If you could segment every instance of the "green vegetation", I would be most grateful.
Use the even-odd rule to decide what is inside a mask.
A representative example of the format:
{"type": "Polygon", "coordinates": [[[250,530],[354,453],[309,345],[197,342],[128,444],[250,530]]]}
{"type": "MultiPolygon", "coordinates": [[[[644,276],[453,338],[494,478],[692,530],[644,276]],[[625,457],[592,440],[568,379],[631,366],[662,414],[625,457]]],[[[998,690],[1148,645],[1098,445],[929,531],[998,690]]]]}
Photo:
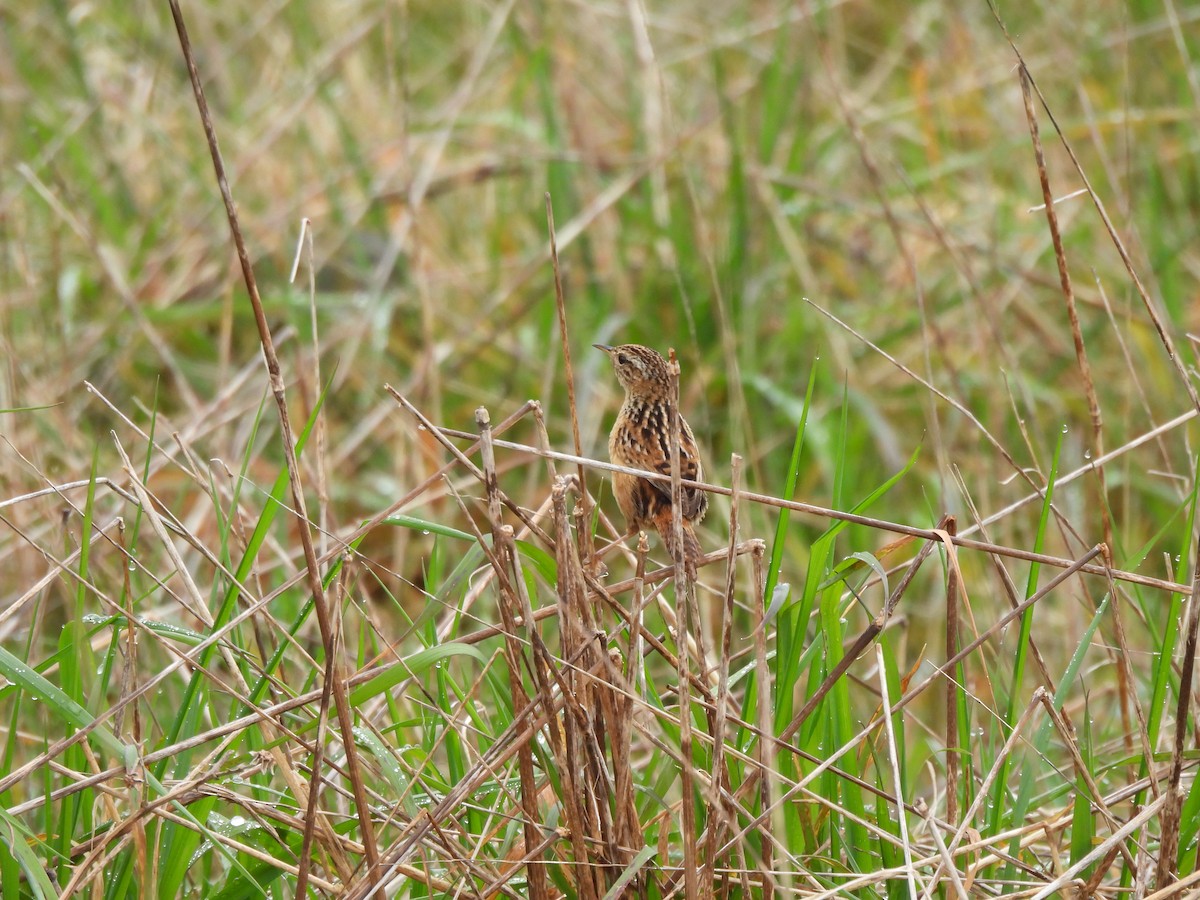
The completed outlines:
{"type": "Polygon", "coordinates": [[[905,4],[199,3],[182,4],[285,388],[290,427],[283,427],[168,4],[20,4],[0,12],[0,702],[0,900],[60,895],[179,897],[371,896],[378,876],[392,897],[1033,896],[1184,890],[1200,877],[1200,791],[1193,791],[1196,522],[1196,275],[1200,268],[1200,10],[1177,4],[905,4]],[[717,490],[699,534],[709,556],[690,606],[655,538],[642,553],[633,538],[593,559],[622,529],[603,465],[618,389],[597,343],[630,341],[678,351],[682,402],[717,490]],[[560,333],[545,194],[552,199],[568,334],[560,333]],[[301,525],[287,465],[293,446],[309,525],[301,525]],[[1014,47],[1029,68],[1040,164],[1014,47]],[[1059,250],[1043,205],[1043,174],[1054,197],[1059,250]],[[495,427],[480,447],[479,406],[495,427]]]}

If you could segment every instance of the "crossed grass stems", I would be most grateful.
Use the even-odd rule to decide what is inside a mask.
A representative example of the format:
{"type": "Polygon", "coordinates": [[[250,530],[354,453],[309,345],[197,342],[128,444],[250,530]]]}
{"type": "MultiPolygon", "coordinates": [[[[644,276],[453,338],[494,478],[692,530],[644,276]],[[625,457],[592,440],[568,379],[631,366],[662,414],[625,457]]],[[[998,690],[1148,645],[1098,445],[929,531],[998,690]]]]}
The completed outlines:
{"type": "MultiPolygon", "coordinates": [[[[1149,851],[1134,835],[1154,817],[1162,820],[1157,896],[1184,886],[1168,884],[1179,827],[1179,788],[1191,691],[1180,690],[1174,750],[1164,786],[1146,746],[1147,775],[1103,796],[1088,782],[1108,834],[1087,856],[1051,879],[1001,848],[1043,845],[1070,824],[1069,807],[985,839],[971,829],[979,804],[956,816],[957,766],[947,765],[947,815],[887,792],[838,768],[837,761],[882,730],[896,785],[902,755],[891,729],[893,715],[937,682],[947,686],[947,748],[958,744],[950,725],[951,693],[967,691],[951,678],[955,666],[1065,581],[1081,573],[1103,575],[1117,604],[1116,580],[1196,596],[1185,586],[1110,569],[1099,545],[1071,561],[954,536],[954,520],[944,519],[936,530],[918,529],[739,490],[738,461],[731,465],[731,488],[697,485],[706,491],[731,494],[728,547],[707,555],[701,565],[726,562],[719,634],[706,650],[691,586],[680,566],[647,573],[644,544],[634,554],[635,578],[606,586],[595,573],[584,468],[612,468],[580,454],[561,285],[557,293],[576,453],[569,456],[541,448],[499,442],[482,414],[477,446],[464,453],[453,446],[453,433],[433,425],[402,397],[396,397],[455,457],[438,473],[357,531],[359,536],[426,492],[453,470],[464,468],[485,485],[490,542],[475,529],[497,589],[501,625],[452,638],[465,644],[501,636],[516,718],[439,803],[402,824],[398,838],[380,852],[363,773],[349,731],[347,688],[368,682],[387,667],[370,667],[353,675],[338,672],[336,634],[318,574],[346,545],[318,556],[312,544],[280,372],[178,5],[172,8],[268,363],[306,564],[300,574],[244,610],[167,668],[183,665],[306,578],[313,597],[329,667],[323,689],[266,707],[187,739],[188,747],[226,736],[317,701],[323,729],[332,687],[345,749],[344,763],[324,763],[350,786],[360,842],[317,827],[323,740],[300,744],[313,754],[307,809],[303,816],[304,846],[296,873],[301,896],[311,880],[309,846],[325,845],[334,860],[361,854],[366,876],[348,883],[347,897],[375,895],[393,876],[404,876],[445,891],[454,885],[431,872],[429,860],[486,884],[478,895],[514,894],[510,882],[524,872],[529,897],[549,897],[547,868],[559,841],[569,842],[578,896],[596,898],[638,886],[653,853],[634,850],[653,824],[666,841],[674,808],[679,808],[682,867],[662,851],[654,863],[669,890],[691,897],[739,883],[743,890],[804,882],[806,896],[822,897],[899,878],[913,897],[945,885],[958,897],[974,886],[996,891],[1002,886],[974,878],[1000,862],[1028,876],[1031,896],[1051,896],[1088,866],[1095,867],[1086,891],[1099,884],[1119,855],[1140,873],[1149,851]],[[856,522],[925,541],[880,610],[787,725],[775,734],[770,693],[792,685],[771,685],[763,604],[766,579],[763,543],[738,540],[738,505],[746,501],[856,522]],[[790,743],[808,716],[887,626],[920,566],[937,546],[946,549],[946,622],[954,623],[967,586],[956,563],[959,548],[1059,567],[1059,575],[1010,610],[964,647],[948,623],[946,662],[892,701],[879,657],[881,708],[855,736],[821,760],[790,743]],[[905,865],[863,874],[827,888],[778,837],[783,804],[801,800],[848,820],[852,812],[809,786],[826,772],[890,803],[901,827],[896,834],[865,820],[857,822],[875,838],[901,848],[905,865]],[[522,817],[523,846],[498,868],[487,868],[456,844],[456,813],[515,756],[520,776],[519,797],[511,797],[512,815],[522,817]],[[628,750],[634,733],[679,766],[679,797],[651,822],[640,822],[631,795],[635,776],[628,750]],[[749,556],[756,709],[738,716],[729,683],[737,566],[749,556]],[[530,515],[504,495],[496,476],[495,449],[501,446],[547,459],[552,487],[538,514],[530,515]],[[503,521],[506,508],[528,534],[555,551],[556,604],[535,610],[525,588],[516,530],[503,521]],[[677,673],[675,715],[642,701],[637,680],[643,653],[660,655],[677,673]],[[533,775],[533,745],[543,733],[557,772],[565,833],[542,828],[545,785],[533,775]],[[795,754],[815,767],[797,781],[784,780],[775,762],[780,753],[795,754]],[[664,641],[644,627],[640,613],[655,600],[673,634],[664,641]],[[1127,822],[1117,821],[1110,808],[1148,789],[1155,797],[1127,822]],[[710,747],[711,769],[702,772],[693,764],[692,740],[710,747]],[[543,640],[540,622],[558,618],[558,655],[543,640]],[[679,730],[678,748],[663,739],[651,716],[679,730]],[[703,832],[689,827],[697,797],[707,810],[703,832]],[[553,461],[575,462],[579,473],[573,480],[555,473],[553,461]],[[744,748],[728,739],[734,727],[753,737],[744,748]],[[925,823],[919,837],[908,834],[907,817],[925,823]],[[674,607],[661,599],[667,583],[676,585],[674,607]],[[733,785],[734,762],[746,775],[733,785]],[[467,457],[479,449],[482,468],[467,457]],[[704,728],[691,731],[694,711],[704,728]],[[626,628],[625,648],[613,640],[626,628]]],[[[1080,750],[1070,727],[1039,687],[1009,734],[975,797],[985,797],[1040,708],[1079,764],[1080,750]]],[[[1196,641],[1197,610],[1190,604],[1182,670],[1189,684],[1196,641]]],[[[126,774],[124,767],[107,770],[52,794],[50,799],[126,774]]],[[[175,526],[154,514],[146,492],[136,498],[165,541],[175,526]]],[[[537,406],[528,405],[494,430],[499,434],[529,411],[541,427],[537,406]]],[[[99,718],[106,718],[149,689],[156,677],[99,718]]],[[[181,750],[178,744],[147,756],[144,763],[181,750]]],[[[153,814],[171,815],[156,802],[153,814]]],[[[40,760],[64,749],[56,744],[40,760]]]]}
{"type": "MultiPolygon", "coordinates": [[[[602,897],[617,883],[636,887],[650,860],[667,884],[690,896],[729,883],[776,888],[783,872],[804,873],[804,862],[779,841],[778,818],[783,804],[802,800],[846,816],[847,811],[809,786],[826,772],[851,781],[925,825],[901,847],[911,861],[902,869],[880,869],[821,892],[814,880],[812,896],[834,896],[837,892],[905,877],[931,891],[941,880],[961,888],[965,874],[1013,862],[1035,881],[1041,876],[1008,853],[1013,841],[1032,846],[1069,825],[1068,807],[1037,822],[983,838],[971,830],[979,807],[943,817],[918,800],[895,796],[838,768],[837,761],[880,733],[889,741],[891,716],[878,712],[853,739],[820,760],[790,742],[826,694],[887,627],[919,567],[936,547],[947,551],[947,619],[960,604],[964,586],[955,556],[963,547],[1015,558],[1034,558],[1060,568],[1057,576],[955,653],[888,705],[892,715],[939,682],[956,691],[947,674],[1011,622],[1076,574],[1095,572],[1145,585],[1151,578],[1098,566],[1100,546],[1071,561],[956,537],[952,520],[928,531],[741,491],[735,459],[731,487],[697,485],[730,496],[729,545],[704,556],[704,570],[725,564],[719,632],[707,643],[699,628],[683,631],[679,623],[699,622],[693,590],[672,567],[648,571],[646,543],[629,552],[636,576],[609,585],[596,576],[586,495],[575,475],[558,474],[558,461],[609,471],[609,463],[550,450],[539,405],[529,402],[492,429],[481,409],[477,434],[437,427],[404,397],[393,392],[399,404],[448,451],[452,459],[403,498],[338,544],[322,564],[397,511],[442,488],[463,503],[466,522],[475,521],[450,476],[465,472],[484,486],[486,514],[475,535],[486,557],[488,574],[470,593],[477,598],[494,583],[501,623],[462,635],[447,630],[461,610],[451,610],[438,637],[470,644],[501,637],[513,695],[514,720],[457,785],[433,809],[401,825],[399,837],[380,853],[376,875],[353,883],[346,896],[366,896],[397,875],[449,889],[454,882],[429,873],[429,857],[489,885],[482,897],[502,890],[524,870],[530,896],[547,896],[545,865],[563,854],[555,844],[569,841],[580,896],[602,897]],[[925,541],[874,620],[844,651],[840,661],[785,728],[774,734],[763,598],[764,542],[738,539],[738,509],[747,501],[859,522],[925,541]],[[634,735],[665,753],[690,780],[706,814],[707,829],[678,835],[700,863],[689,886],[686,867],[671,867],[668,855],[637,854],[647,829],[673,832],[668,820],[684,806],[678,798],[652,822],[641,822],[630,792],[639,783],[629,751],[634,735]],[[524,842],[498,871],[462,859],[462,848],[442,830],[515,756],[522,779],[510,814],[523,820],[524,842]],[[737,561],[750,567],[750,634],[756,683],[760,685],[758,710],[740,712],[729,687],[737,561]],[[552,488],[539,509],[531,513],[505,495],[497,475],[496,449],[545,464],[552,488]],[[553,551],[557,564],[556,605],[534,608],[525,586],[517,540],[533,539],[553,551]],[[657,655],[684,678],[676,685],[676,712],[646,703],[640,686],[644,655],[657,655]],[[560,782],[564,832],[544,827],[549,787],[533,775],[534,742],[550,750],[560,782]],[[679,730],[687,710],[705,725],[695,733],[713,763],[706,772],[694,768],[691,752],[664,739],[663,725],[679,730]],[[537,424],[539,447],[503,440],[499,436],[528,416],[537,424]],[[775,757],[790,753],[816,767],[796,782],[782,779],[775,757]],[[645,629],[641,612],[656,602],[670,631],[665,638],[645,629]],[[557,619],[558,641],[543,639],[548,619],[557,619]],[[730,737],[734,728],[753,737],[739,748],[730,737]],[[735,765],[746,773],[735,787],[730,774],[735,765]],[[666,602],[663,591],[675,585],[675,605],[666,602]],[[461,450],[454,440],[473,442],[461,450]]],[[[1181,767],[1178,754],[1170,765],[1104,796],[1096,787],[1093,798],[1111,832],[1089,857],[1101,877],[1118,854],[1135,867],[1147,850],[1130,832],[1153,817],[1169,814],[1181,767]],[[1120,822],[1108,809],[1147,789],[1156,798],[1129,822],[1120,822]]],[[[981,799],[1041,708],[1076,760],[1080,755],[1072,729],[1038,689],[976,794],[981,799]]],[[[320,689],[254,712],[188,740],[196,747],[268,720],[282,724],[286,713],[321,700],[320,689]]],[[[256,602],[203,643],[209,646],[297,583],[299,575],[256,602]]],[[[56,792],[53,798],[127,774],[118,766],[56,792]]],[[[383,664],[346,676],[346,688],[364,684],[389,668],[383,664]]],[[[343,853],[362,853],[361,843],[318,833],[317,841],[338,840],[343,853]]],[[[1186,664],[1195,650],[1195,614],[1189,616],[1186,664]]],[[[144,764],[181,752],[175,745],[146,756],[144,764]]],[[[876,838],[896,842],[897,836],[864,822],[876,838]]],[[[1040,888],[1043,896],[1060,887],[1066,874],[1040,888]]],[[[1187,594],[1185,585],[1159,582],[1155,587],[1187,594]]],[[[180,663],[204,650],[198,646],[179,656],[180,663]]],[[[149,494],[120,492],[143,504],[149,494]]],[[[330,761],[334,774],[350,778],[342,766],[330,761]]],[[[904,759],[901,750],[890,745],[891,759],[904,759]]]]}
{"type": "MultiPolygon", "coordinates": [[[[397,401],[484,487],[491,542],[474,526],[498,592],[502,624],[457,638],[472,643],[502,635],[517,718],[470,775],[383,857],[384,873],[401,871],[423,841],[437,834],[439,817],[447,816],[515,754],[518,761],[529,895],[547,897],[542,862],[555,839],[539,827],[543,790],[533,779],[531,742],[544,728],[562,781],[560,800],[574,856],[580,896],[603,897],[612,884],[634,884],[647,859],[634,854],[645,828],[632,801],[629,738],[634,732],[672,758],[684,783],[688,772],[707,813],[703,832],[679,831],[684,853],[703,865],[671,869],[661,857],[656,864],[669,886],[688,896],[705,895],[721,881],[776,888],[772,855],[787,857],[794,873],[805,869],[774,831],[782,803],[802,799],[846,815],[847,811],[809,787],[828,771],[924,821],[924,842],[903,843],[906,867],[872,872],[811,896],[834,896],[841,891],[905,877],[931,890],[943,879],[962,891],[961,864],[980,872],[997,863],[1012,863],[1036,880],[1041,875],[1000,847],[1031,844],[1070,824],[1064,813],[983,839],[971,824],[1001,768],[1041,708],[1077,761],[1082,761],[1073,728],[1039,686],[977,793],[977,801],[956,823],[939,817],[922,801],[909,802],[836,767],[837,760],[882,730],[891,742],[890,718],[938,682],[960,691],[949,673],[1000,631],[1077,573],[1105,574],[1110,579],[1190,594],[1189,587],[1099,565],[1100,544],[1073,561],[955,536],[950,516],[931,531],[739,490],[739,459],[732,459],[732,488],[687,481],[688,485],[731,497],[728,548],[705,555],[702,566],[726,565],[720,627],[710,652],[700,631],[685,628],[701,621],[683,565],[646,572],[646,539],[630,554],[636,576],[607,586],[599,579],[586,511],[590,500],[576,477],[557,474],[555,461],[670,481],[669,477],[550,450],[539,406],[530,402],[493,433],[486,410],[477,411],[478,435],[436,426],[414,405],[389,387],[397,401]],[[773,735],[763,596],[765,543],[738,539],[738,505],[745,500],[856,522],[925,541],[881,609],[784,729],[773,735]],[[1059,574],[955,652],[956,636],[948,634],[948,659],[891,703],[879,711],[852,740],[821,760],[790,742],[821,701],[887,627],[919,568],[936,546],[947,551],[947,620],[954,623],[964,584],[955,554],[962,547],[1059,567],[1059,574]],[[750,560],[753,656],[760,708],[756,723],[741,717],[729,689],[737,559],[750,560]],[[503,494],[496,474],[496,447],[544,459],[554,488],[532,515],[503,494]],[[554,551],[558,564],[557,605],[532,608],[515,539],[533,536],[554,551]],[[676,715],[646,703],[639,693],[643,646],[681,674],[676,715]],[[653,723],[655,717],[681,732],[696,708],[707,729],[698,733],[713,763],[709,772],[695,769],[689,747],[667,745],[653,723]],[[497,435],[531,409],[538,426],[539,447],[499,439],[497,435]],[[783,751],[816,766],[797,782],[782,783],[774,760],[783,751]],[[642,612],[656,599],[679,655],[642,623],[642,612]],[[552,654],[535,622],[558,619],[559,655],[552,654]],[[729,728],[754,736],[748,751],[730,742],[729,728]],[[730,759],[747,771],[737,788],[731,785],[730,759]],[[504,510],[521,521],[520,533],[503,522],[504,510]],[[665,602],[663,588],[675,584],[675,606],[665,602]],[[451,438],[476,440],[464,453],[451,438]],[[479,448],[484,465],[476,466],[467,455],[479,448]],[[537,690],[526,694],[521,672],[537,690]],[[614,629],[601,627],[606,614],[614,629]]],[[[1178,790],[1179,756],[1171,764],[1172,791],[1159,791],[1159,770],[1106,796],[1087,778],[1111,834],[1083,862],[1037,891],[1048,897],[1090,862],[1098,883],[1118,855],[1134,868],[1145,848],[1126,845],[1134,829],[1162,813],[1178,790]],[[1108,808],[1147,788],[1157,799],[1130,822],[1120,822],[1108,808]]],[[[898,837],[866,823],[873,835],[894,842],[898,837]]],[[[1195,617],[1189,620],[1189,653],[1194,652],[1195,617]]],[[[510,872],[482,893],[486,896],[514,874],[510,872]]],[[[474,522],[459,492],[454,492],[468,521],[474,522]]],[[[691,805],[678,800],[663,816],[691,805]]],[[[904,758],[892,743],[891,760],[904,758]]]]}
{"type": "MultiPolygon", "coordinates": [[[[533,746],[541,735],[553,754],[580,896],[603,897],[613,884],[636,886],[652,856],[634,853],[648,827],[671,835],[669,821],[641,822],[630,792],[637,780],[629,750],[634,733],[673,760],[689,790],[707,808],[705,831],[677,831],[694,864],[671,868],[669,851],[659,854],[654,868],[683,895],[697,896],[729,882],[773,888],[805,871],[805,862],[779,840],[782,804],[803,800],[844,816],[848,811],[809,786],[827,771],[925,822],[919,840],[905,837],[906,868],[881,869],[812,894],[817,897],[904,877],[931,891],[941,879],[961,888],[963,870],[983,873],[993,863],[1013,863],[1035,881],[1040,875],[1011,856],[1008,847],[1043,842],[1048,832],[1069,827],[1065,812],[985,838],[970,830],[979,806],[953,816],[959,767],[949,765],[944,819],[922,802],[889,794],[838,767],[836,762],[881,730],[889,743],[891,715],[877,713],[855,737],[821,760],[790,742],[821,701],[886,628],[922,563],[935,548],[944,549],[947,563],[946,619],[953,623],[965,589],[956,552],[966,549],[1058,567],[1059,575],[956,652],[949,628],[946,661],[888,706],[894,715],[940,680],[952,691],[966,690],[947,675],[994,635],[1075,574],[1090,573],[1141,585],[1184,594],[1189,587],[1105,567],[1097,546],[1073,561],[957,536],[952,519],[926,530],[741,490],[739,459],[731,462],[731,486],[694,485],[730,497],[729,545],[704,556],[705,569],[726,563],[720,627],[708,648],[698,624],[693,588],[673,566],[647,572],[647,546],[626,551],[637,575],[611,585],[596,577],[592,529],[586,512],[596,503],[576,475],[560,475],[556,462],[601,472],[621,468],[599,460],[552,450],[539,404],[529,401],[492,429],[485,409],[478,410],[476,434],[439,427],[408,399],[388,387],[401,408],[448,452],[451,460],[380,514],[346,537],[324,536],[336,546],[318,560],[325,567],[366,532],[439,490],[456,498],[486,557],[488,575],[469,592],[475,601],[494,584],[502,623],[464,635],[450,630],[458,614],[470,617],[469,600],[444,620],[438,638],[471,644],[502,637],[516,718],[467,775],[427,814],[405,823],[368,878],[353,883],[347,896],[366,896],[397,875],[450,889],[454,882],[432,874],[421,859],[439,855],[444,866],[488,884],[487,897],[524,873],[530,896],[547,896],[545,861],[561,856],[562,833],[544,827],[548,787],[533,775],[533,746]],[[775,734],[764,604],[764,543],[739,539],[738,510],[746,502],[874,527],[924,543],[879,612],[786,727],[775,734]],[[523,850],[498,872],[469,862],[442,829],[516,756],[522,783],[510,814],[523,821],[523,850]],[[729,688],[737,560],[749,559],[751,635],[755,675],[760,707],[740,714],[729,688]],[[546,464],[551,492],[532,513],[500,489],[496,450],[546,464]],[[515,540],[532,538],[555,553],[557,604],[533,609],[515,540]],[[646,703],[640,679],[644,654],[657,655],[678,675],[676,712],[646,703]],[[691,751],[664,741],[662,725],[681,730],[688,710],[707,726],[696,733],[713,763],[707,772],[694,768],[691,751]],[[481,531],[452,479],[463,473],[483,485],[487,508],[481,531]],[[775,762],[779,753],[791,753],[816,767],[798,781],[784,781],[775,762]],[[537,425],[537,447],[499,437],[528,417],[537,425]],[[655,601],[671,632],[664,638],[644,628],[641,613],[655,601]],[[543,637],[544,621],[558,619],[558,653],[543,637]],[[733,728],[753,737],[739,748],[730,738],[733,728]],[[734,765],[746,771],[736,788],[730,774],[734,765]],[[674,606],[663,599],[669,584],[676,586],[674,606]]],[[[1159,791],[1154,767],[1148,777],[1107,795],[1092,791],[1112,834],[1088,858],[1105,864],[1120,856],[1134,868],[1146,848],[1128,846],[1131,828],[1164,811],[1170,791],[1159,791]],[[1108,809],[1146,789],[1157,798],[1131,822],[1121,823],[1108,809]]],[[[1040,708],[1078,760],[1073,731],[1039,688],[976,793],[982,799],[1040,708]]],[[[188,740],[190,748],[269,719],[283,725],[284,714],[322,699],[320,690],[268,707],[188,740]]],[[[178,661],[190,660],[300,581],[300,574],[250,606],[178,661]]],[[[163,527],[195,543],[200,539],[155,514],[140,479],[133,494],[109,484],[163,527]]],[[[386,671],[386,664],[345,676],[346,689],[364,684],[386,671]]],[[[125,769],[114,769],[72,786],[75,790],[123,775],[125,769]]],[[[178,745],[149,754],[143,762],[156,762],[184,749],[178,745]]],[[[1145,435],[1108,454],[1113,459],[1150,439],[1145,435]]],[[[327,762],[337,781],[355,777],[340,764],[327,762]]],[[[866,823],[872,835],[896,843],[898,836],[866,823]]],[[[679,814],[692,804],[676,800],[661,816],[679,814]]],[[[363,843],[346,840],[341,853],[363,853],[363,843]]],[[[1086,467],[1058,479],[1060,485],[1084,474],[1086,467]]],[[[1179,767],[1172,763],[1168,776],[1177,787],[1179,767]]],[[[892,760],[903,759],[902,751],[888,743],[892,760]]],[[[316,841],[340,840],[316,830],[316,841]]]]}

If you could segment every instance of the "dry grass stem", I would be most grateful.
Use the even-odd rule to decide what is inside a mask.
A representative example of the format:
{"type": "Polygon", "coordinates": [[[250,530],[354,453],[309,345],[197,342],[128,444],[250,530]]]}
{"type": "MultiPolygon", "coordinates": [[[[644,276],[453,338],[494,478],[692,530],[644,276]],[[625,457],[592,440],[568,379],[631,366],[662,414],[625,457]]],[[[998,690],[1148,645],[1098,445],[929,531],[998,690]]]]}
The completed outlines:
{"type": "MultiPolygon", "coordinates": [[[[304,554],[307,577],[327,655],[335,659],[334,630],[321,581],[320,571],[313,544],[287,405],[285,386],[249,256],[242,236],[237,212],[226,176],[225,169],[178,0],[170,0],[171,10],[216,174],[216,178],[228,218],[230,229],[253,311],[267,367],[270,386],[277,408],[293,504],[300,526],[298,530],[304,554]]],[[[379,860],[370,813],[369,801],[358,761],[358,753],[353,735],[353,720],[342,676],[335,661],[332,668],[334,698],[351,782],[355,793],[355,804],[365,850],[370,880],[375,880],[379,860]]]]}
{"type": "Polygon", "coordinates": [[[1037,96],[1056,131],[1060,140],[1096,209],[1113,244],[1117,250],[1133,285],[1139,296],[1169,359],[1174,365],[1185,390],[1194,407],[1200,410],[1200,397],[1177,352],[1172,338],[1157,304],[1150,296],[1135,268],[1128,252],[1111,221],[1103,203],[1091,184],[1070,143],[1064,134],[1046,100],[1032,75],[1020,51],[1007,31],[996,7],[989,2],[993,13],[1004,32],[1006,39],[1017,58],[1024,77],[1037,96]]]}

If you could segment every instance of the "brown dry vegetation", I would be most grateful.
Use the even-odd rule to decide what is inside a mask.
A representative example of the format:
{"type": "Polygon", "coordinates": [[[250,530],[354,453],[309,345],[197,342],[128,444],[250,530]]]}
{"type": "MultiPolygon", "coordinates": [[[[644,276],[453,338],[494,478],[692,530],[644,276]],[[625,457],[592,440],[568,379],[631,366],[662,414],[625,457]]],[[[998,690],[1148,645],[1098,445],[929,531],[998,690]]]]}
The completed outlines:
{"type": "Polygon", "coordinates": [[[1196,455],[1198,9],[1178,4],[913,4],[345,3],[182,5],[284,392],[277,398],[168,4],[0,6],[0,721],[0,896],[276,896],[534,896],[1174,896],[1200,879],[1200,793],[1192,794],[1196,455]],[[710,558],[690,591],[653,540],[594,554],[621,531],[602,457],[617,390],[595,340],[677,349],[682,405],[705,451],[712,510],[700,531],[710,558]],[[560,266],[550,258],[549,193],[560,266]]]}

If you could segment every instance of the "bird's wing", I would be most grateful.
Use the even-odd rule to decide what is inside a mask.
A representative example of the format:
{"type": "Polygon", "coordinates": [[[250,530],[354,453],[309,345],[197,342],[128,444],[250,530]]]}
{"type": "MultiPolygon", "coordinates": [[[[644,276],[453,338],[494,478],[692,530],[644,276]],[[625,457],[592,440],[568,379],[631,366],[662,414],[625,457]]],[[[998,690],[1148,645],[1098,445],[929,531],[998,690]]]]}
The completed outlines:
{"type": "MultiPolygon", "coordinates": [[[[684,519],[691,521],[700,520],[707,510],[708,498],[707,493],[697,488],[683,486],[681,490],[682,512],[684,519]]],[[[694,452],[690,452],[682,446],[680,448],[681,478],[685,480],[698,481],[702,480],[702,469],[700,461],[694,452]]],[[[663,495],[669,503],[671,495],[671,482],[661,481],[650,482],[654,489],[663,495]]],[[[668,458],[657,462],[653,469],[665,475],[671,475],[670,459],[668,458]]]]}

